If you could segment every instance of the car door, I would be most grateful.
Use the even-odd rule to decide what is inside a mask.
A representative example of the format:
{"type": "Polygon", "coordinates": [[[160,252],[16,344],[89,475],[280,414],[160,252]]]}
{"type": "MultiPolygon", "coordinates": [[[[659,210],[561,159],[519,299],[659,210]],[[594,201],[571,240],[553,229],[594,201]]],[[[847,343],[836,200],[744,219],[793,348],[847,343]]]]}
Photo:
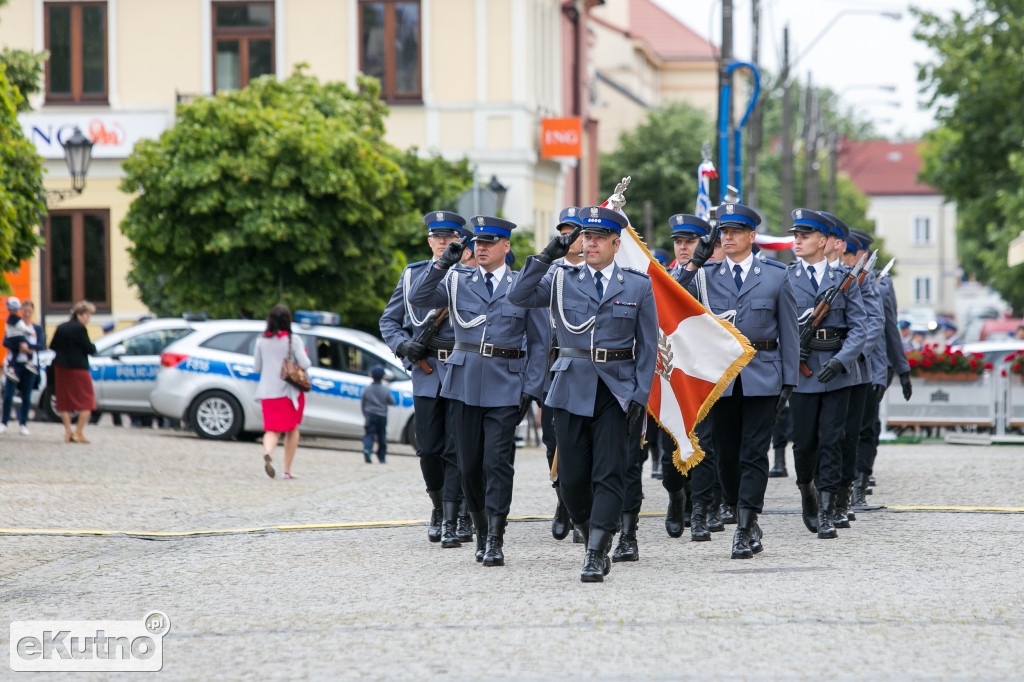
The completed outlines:
{"type": "Polygon", "coordinates": [[[308,345],[312,363],[309,371],[312,389],[308,395],[303,425],[318,432],[347,436],[361,436],[364,422],[361,409],[361,397],[363,389],[373,381],[369,376],[369,369],[375,364],[383,364],[379,358],[357,346],[325,335],[312,336],[311,349],[308,345]]]}
{"type": "Polygon", "coordinates": [[[97,353],[90,361],[98,410],[125,412],[139,414],[152,414],[149,398],[160,364],[160,354],[166,346],[189,333],[192,328],[185,326],[144,331],[127,337],[120,342],[97,353]]]}

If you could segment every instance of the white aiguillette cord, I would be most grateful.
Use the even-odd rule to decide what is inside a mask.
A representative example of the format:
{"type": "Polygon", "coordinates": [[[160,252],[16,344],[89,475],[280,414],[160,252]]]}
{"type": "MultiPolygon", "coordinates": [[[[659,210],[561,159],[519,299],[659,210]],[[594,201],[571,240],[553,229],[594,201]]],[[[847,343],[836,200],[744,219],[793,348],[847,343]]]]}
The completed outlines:
{"type": "Polygon", "coordinates": [[[711,311],[707,294],[706,274],[703,267],[697,269],[696,277],[697,279],[697,288],[699,301],[706,310],[717,318],[732,323],[736,320],[736,310],[727,310],[720,314],[716,314],[711,311]]]}

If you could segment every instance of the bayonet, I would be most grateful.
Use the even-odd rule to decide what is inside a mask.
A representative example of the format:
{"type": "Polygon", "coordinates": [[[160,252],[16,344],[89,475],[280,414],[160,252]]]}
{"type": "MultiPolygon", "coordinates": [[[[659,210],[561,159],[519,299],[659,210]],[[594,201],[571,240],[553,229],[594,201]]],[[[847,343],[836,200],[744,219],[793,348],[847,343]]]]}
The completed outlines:
{"type": "Polygon", "coordinates": [[[886,265],[881,272],[877,275],[877,279],[881,279],[887,275],[893,266],[895,261],[895,257],[893,257],[886,265]]]}

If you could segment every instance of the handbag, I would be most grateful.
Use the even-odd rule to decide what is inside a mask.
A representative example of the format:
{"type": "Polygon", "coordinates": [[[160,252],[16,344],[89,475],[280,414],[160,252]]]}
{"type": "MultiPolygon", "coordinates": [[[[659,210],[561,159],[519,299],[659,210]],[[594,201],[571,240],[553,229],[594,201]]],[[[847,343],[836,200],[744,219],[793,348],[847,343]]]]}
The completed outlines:
{"type": "Polygon", "coordinates": [[[311,390],[311,382],[307,372],[294,360],[294,350],[291,341],[291,337],[289,334],[289,346],[290,352],[289,356],[284,359],[281,370],[281,379],[303,392],[307,392],[311,390]]]}

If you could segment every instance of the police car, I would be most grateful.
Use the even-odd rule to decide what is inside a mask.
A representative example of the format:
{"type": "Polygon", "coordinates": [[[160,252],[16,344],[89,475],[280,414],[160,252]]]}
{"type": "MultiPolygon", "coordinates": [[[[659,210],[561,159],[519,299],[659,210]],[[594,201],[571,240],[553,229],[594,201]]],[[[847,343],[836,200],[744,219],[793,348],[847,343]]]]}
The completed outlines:
{"type": "MultiPolygon", "coordinates": [[[[254,396],[259,376],[254,370],[254,348],[266,328],[265,321],[219,320],[209,322],[164,350],[155,386],[148,399],[157,414],[185,421],[202,438],[226,440],[244,433],[260,433],[263,429],[261,406],[254,396]]],[[[396,403],[388,412],[388,440],[414,444],[412,381],[400,362],[382,341],[367,333],[337,326],[338,316],[332,313],[296,311],[292,332],[302,340],[311,361],[309,373],[313,389],[307,393],[301,432],[310,435],[361,437],[365,431],[360,398],[365,387],[372,383],[369,373],[374,366],[382,365],[396,403]]]]}

